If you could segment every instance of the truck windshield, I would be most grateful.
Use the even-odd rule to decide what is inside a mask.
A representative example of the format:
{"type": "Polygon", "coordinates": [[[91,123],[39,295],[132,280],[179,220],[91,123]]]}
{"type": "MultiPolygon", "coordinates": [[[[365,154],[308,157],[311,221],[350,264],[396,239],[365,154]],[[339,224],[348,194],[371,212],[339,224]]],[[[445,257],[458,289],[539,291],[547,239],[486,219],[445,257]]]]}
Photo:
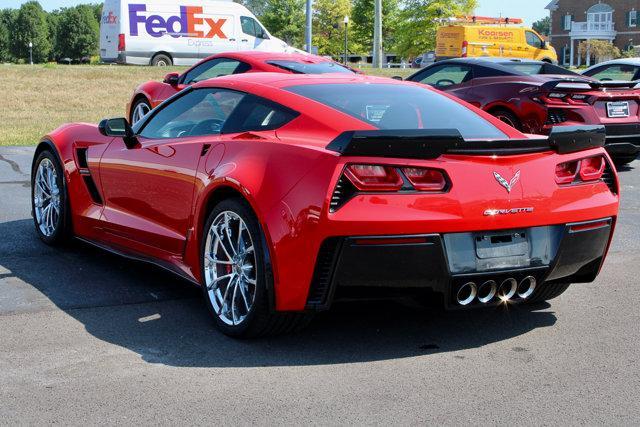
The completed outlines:
{"type": "Polygon", "coordinates": [[[321,103],[345,113],[381,129],[457,129],[465,139],[502,139],[507,136],[492,124],[467,107],[447,97],[427,88],[406,84],[374,84],[364,83],[295,85],[285,89],[289,91],[321,103]]]}

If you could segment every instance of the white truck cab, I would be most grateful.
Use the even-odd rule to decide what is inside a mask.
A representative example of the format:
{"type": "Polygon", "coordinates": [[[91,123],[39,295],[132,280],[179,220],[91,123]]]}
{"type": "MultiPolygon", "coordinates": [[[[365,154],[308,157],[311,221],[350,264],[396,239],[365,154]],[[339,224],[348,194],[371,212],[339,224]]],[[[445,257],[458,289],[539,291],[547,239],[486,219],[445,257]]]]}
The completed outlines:
{"type": "Polygon", "coordinates": [[[299,50],[289,46],[283,41],[271,35],[250,11],[242,5],[231,1],[189,0],[104,0],[100,29],[100,56],[103,62],[114,62],[128,64],[161,66],[166,65],[193,65],[201,59],[220,52],[242,50],[253,50],[277,52],[294,52],[299,50]]]}

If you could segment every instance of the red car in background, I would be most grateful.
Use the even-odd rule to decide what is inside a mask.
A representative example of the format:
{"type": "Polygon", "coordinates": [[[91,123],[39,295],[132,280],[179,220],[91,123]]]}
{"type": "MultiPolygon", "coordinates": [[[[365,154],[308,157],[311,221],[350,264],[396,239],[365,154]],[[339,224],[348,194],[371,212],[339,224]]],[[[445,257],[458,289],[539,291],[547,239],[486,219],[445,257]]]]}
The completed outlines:
{"type": "Polygon", "coordinates": [[[254,51],[243,51],[217,54],[204,59],[181,74],[177,73],[171,73],[166,76],[163,82],[152,81],[146,82],[137,87],[127,107],[127,115],[131,124],[135,124],[145,115],[163,101],[188,86],[203,80],[234,74],[257,72],[272,72],[305,74],[344,73],[352,74],[356,72],[330,59],[314,55],[294,53],[278,53],[254,51]]]}
{"type": "Polygon", "coordinates": [[[574,73],[558,66],[543,62],[500,58],[460,58],[437,62],[410,76],[408,80],[427,84],[456,96],[488,112],[521,131],[536,134],[548,134],[554,126],[583,125],[604,125],[606,132],[606,148],[616,163],[623,164],[633,161],[640,151],[640,89],[635,87],[639,82],[601,81],[574,73]]]}
{"type": "Polygon", "coordinates": [[[619,185],[604,145],[603,127],[554,127],[549,137],[525,135],[496,118],[449,95],[419,84],[355,75],[305,75],[259,73],[210,79],[190,86],[157,107],[132,128],[124,117],[102,121],[99,126],[82,123],[62,126],[45,137],[35,151],[32,169],[32,203],[35,231],[45,244],[55,245],[72,236],[119,254],[157,264],[200,286],[214,322],[223,332],[238,337],[290,331],[303,326],[313,312],[328,309],[335,300],[416,294],[442,300],[447,307],[458,309],[546,301],[563,293],[571,283],[591,282],[598,275],[606,255],[618,213],[619,185]]]}

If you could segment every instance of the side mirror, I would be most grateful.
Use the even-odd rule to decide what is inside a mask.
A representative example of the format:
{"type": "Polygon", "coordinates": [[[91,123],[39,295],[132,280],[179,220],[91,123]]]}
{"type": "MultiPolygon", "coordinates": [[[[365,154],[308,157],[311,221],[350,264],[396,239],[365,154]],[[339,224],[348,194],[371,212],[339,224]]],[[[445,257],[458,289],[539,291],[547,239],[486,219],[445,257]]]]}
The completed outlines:
{"type": "Polygon", "coordinates": [[[392,76],[391,78],[395,80],[403,81],[403,78],[400,76],[392,76]]]}
{"type": "Polygon", "coordinates": [[[541,45],[541,49],[548,49],[548,45],[546,41],[543,40],[541,45]]]}
{"type": "Polygon", "coordinates": [[[125,118],[113,118],[111,119],[105,119],[100,122],[98,126],[99,131],[102,135],[112,137],[122,137],[127,148],[131,148],[138,144],[137,139],[131,126],[125,118]]]}
{"type": "Polygon", "coordinates": [[[172,86],[177,86],[179,82],[180,76],[178,73],[168,73],[164,78],[163,82],[172,86]]]}

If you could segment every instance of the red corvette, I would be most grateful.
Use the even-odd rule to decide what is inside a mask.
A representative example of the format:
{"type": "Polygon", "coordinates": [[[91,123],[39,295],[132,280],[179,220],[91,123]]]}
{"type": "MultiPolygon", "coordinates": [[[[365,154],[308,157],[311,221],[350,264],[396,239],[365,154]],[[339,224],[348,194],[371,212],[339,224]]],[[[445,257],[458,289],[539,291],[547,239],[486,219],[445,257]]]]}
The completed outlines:
{"type": "Polygon", "coordinates": [[[127,113],[130,123],[134,124],[150,111],[163,101],[188,86],[202,80],[234,74],[258,72],[274,72],[304,74],[343,73],[353,74],[354,71],[331,60],[319,56],[294,53],[279,53],[252,51],[241,51],[217,54],[204,59],[181,74],[171,73],[166,76],[163,82],[152,81],[146,82],[137,87],[127,107],[127,113]]]}
{"type": "Polygon", "coordinates": [[[619,203],[617,175],[605,150],[603,127],[566,127],[552,130],[549,137],[527,136],[480,110],[423,85],[357,75],[300,75],[264,73],[223,77],[196,83],[160,105],[132,129],[125,118],[104,120],[99,125],[79,124],[64,125],[44,138],[35,151],[32,171],[34,229],[45,243],[55,245],[72,236],[122,255],[155,263],[201,286],[216,325],[224,332],[238,337],[289,331],[303,325],[314,311],[326,309],[337,299],[405,292],[425,293],[441,300],[451,309],[541,301],[560,295],[572,283],[592,282],[602,266],[613,232],[619,203]]]}
{"type": "Polygon", "coordinates": [[[637,82],[625,82],[599,81],[541,61],[526,61],[501,58],[461,58],[438,62],[410,76],[408,80],[427,84],[452,94],[490,113],[523,132],[538,134],[548,134],[555,125],[604,125],[606,130],[606,149],[616,162],[622,164],[633,161],[640,151],[640,88],[636,88],[637,82]]]}

